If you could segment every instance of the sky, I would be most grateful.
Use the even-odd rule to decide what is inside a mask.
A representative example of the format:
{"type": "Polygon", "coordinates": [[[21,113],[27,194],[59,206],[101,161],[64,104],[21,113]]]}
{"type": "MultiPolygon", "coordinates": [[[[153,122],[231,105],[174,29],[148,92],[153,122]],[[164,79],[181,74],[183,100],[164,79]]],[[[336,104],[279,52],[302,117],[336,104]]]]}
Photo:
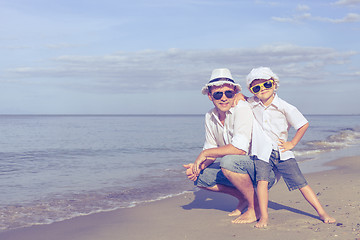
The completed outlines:
{"type": "Polygon", "coordinates": [[[201,88],[209,81],[212,70],[216,68],[229,68],[236,81],[241,84],[243,95],[250,96],[245,80],[252,68],[263,66],[270,67],[280,78],[278,96],[295,106],[304,114],[360,114],[360,0],[306,0],[302,1],[284,0],[273,1],[225,0],[150,0],[0,0],[0,114],[204,114],[213,106],[207,97],[201,94],[201,88]]]}

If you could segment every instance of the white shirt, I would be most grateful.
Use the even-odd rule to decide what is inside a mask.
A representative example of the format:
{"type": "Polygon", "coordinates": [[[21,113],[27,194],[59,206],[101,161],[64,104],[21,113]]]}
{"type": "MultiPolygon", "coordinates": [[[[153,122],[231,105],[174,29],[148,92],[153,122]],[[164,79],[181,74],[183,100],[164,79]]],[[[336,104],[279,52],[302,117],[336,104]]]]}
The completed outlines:
{"type": "Polygon", "coordinates": [[[286,160],[295,157],[292,151],[281,152],[278,145],[280,139],[287,141],[289,128],[293,127],[297,130],[308,122],[304,116],[300,112],[297,108],[281,99],[276,94],[271,104],[266,107],[258,98],[254,97],[249,98],[248,101],[253,111],[257,124],[254,124],[253,131],[253,136],[251,152],[252,155],[256,155],[260,159],[268,162],[271,154],[272,149],[279,151],[280,153],[280,160],[286,160]]]}
{"type": "Polygon", "coordinates": [[[247,102],[240,101],[238,105],[230,109],[226,114],[224,125],[219,120],[216,108],[214,108],[208,112],[205,116],[205,141],[203,149],[215,148],[231,144],[235,147],[249,153],[249,148],[251,139],[253,119],[253,115],[250,106],[247,102]]]}

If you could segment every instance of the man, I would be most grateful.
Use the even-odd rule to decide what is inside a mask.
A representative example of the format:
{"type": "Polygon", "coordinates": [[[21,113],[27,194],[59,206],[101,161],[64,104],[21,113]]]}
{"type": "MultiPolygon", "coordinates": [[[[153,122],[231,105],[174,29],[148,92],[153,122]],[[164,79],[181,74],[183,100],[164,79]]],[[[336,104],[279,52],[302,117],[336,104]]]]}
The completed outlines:
{"type": "MultiPolygon", "coordinates": [[[[251,138],[253,119],[253,114],[251,109],[247,102],[241,101],[233,108],[235,94],[241,91],[241,86],[235,83],[229,70],[224,68],[213,70],[210,80],[202,89],[203,95],[208,95],[209,99],[213,102],[214,106],[205,116],[205,125],[206,137],[203,149],[193,164],[184,165],[188,178],[196,183],[193,184],[203,189],[229,194],[237,198],[239,202],[235,210],[228,215],[233,216],[241,215],[231,222],[235,223],[248,223],[255,222],[257,218],[255,207],[258,208],[258,204],[253,185],[255,178],[254,166],[253,162],[248,155],[251,138]],[[247,206],[248,210],[242,214],[243,209],[247,206]]],[[[271,187],[275,180],[274,174],[272,172],[272,180],[269,185],[271,187]]]]}

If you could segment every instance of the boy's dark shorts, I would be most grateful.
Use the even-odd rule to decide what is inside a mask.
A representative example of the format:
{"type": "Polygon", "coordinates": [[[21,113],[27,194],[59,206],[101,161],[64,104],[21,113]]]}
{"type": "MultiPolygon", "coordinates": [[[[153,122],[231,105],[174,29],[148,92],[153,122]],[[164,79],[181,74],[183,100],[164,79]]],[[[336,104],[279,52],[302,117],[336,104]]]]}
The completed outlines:
{"type": "Polygon", "coordinates": [[[289,190],[290,191],[298,189],[304,187],[308,184],[301,171],[295,159],[291,158],[287,160],[280,160],[278,151],[273,150],[269,160],[269,163],[261,160],[254,156],[254,160],[256,175],[256,181],[262,180],[265,181],[269,181],[270,177],[269,178],[269,174],[273,169],[278,172],[283,178],[289,190]]]}

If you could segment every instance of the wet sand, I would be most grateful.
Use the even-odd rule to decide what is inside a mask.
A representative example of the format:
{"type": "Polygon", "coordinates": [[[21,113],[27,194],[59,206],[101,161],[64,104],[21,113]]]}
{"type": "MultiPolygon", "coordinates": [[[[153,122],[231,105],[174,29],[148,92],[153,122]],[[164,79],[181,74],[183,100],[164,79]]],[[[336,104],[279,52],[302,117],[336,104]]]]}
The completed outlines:
{"type": "Polygon", "coordinates": [[[268,240],[289,239],[360,239],[360,156],[340,159],[327,164],[338,167],[333,170],[305,175],[309,183],[327,212],[338,220],[336,224],[324,224],[318,217],[315,211],[306,201],[298,190],[289,192],[283,180],[271,189],[269,196],[269,213],[270,221],[267,229],[255,229],[253,224],[234,224],[230,221],[235,217],[229,217],[228,213],[236,207],[236,200],[230,196],[201,190],[154,202],[143,204],[132,208],[94,214],[75,218],[47,225],[36,226],[0,233],[0,240],[134,240],[146,239],[150,240],[217,239],[264,239],[268,240]]]}

